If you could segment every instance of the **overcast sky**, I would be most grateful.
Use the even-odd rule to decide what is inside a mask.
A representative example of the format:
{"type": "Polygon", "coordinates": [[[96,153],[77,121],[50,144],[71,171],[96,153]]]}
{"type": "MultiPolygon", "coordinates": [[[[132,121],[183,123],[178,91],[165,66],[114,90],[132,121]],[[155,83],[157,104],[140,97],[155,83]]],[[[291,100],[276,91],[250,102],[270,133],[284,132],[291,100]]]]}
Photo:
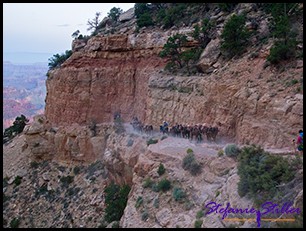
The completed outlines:
{"type": "Polygon", "coordinates": [[[91,31],[87,31],[88,26],[87,21],[94,18],[96,12],[101,12],[101,20],[105,17],[112,7],[118,7],[125,11],[133,7],[135,3],[3,3],[3,49],[4,53],[11,52],[28,52],[51,53],[51,54],[62,53],[66,50],[70,50],[73,38],[71,37],[72,33],[79,29],[82,35],[89,35],[91,31]]]}

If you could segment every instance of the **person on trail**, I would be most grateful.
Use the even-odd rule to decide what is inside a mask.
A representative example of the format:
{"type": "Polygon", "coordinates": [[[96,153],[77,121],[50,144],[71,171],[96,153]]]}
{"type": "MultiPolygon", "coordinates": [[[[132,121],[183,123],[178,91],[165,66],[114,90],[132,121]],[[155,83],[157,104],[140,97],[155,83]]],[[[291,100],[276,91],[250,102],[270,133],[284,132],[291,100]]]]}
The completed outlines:
{"type": "Polygon", "coordinates": [[[161,131],[164,133],[162,134],[168,133],[168,128],[169,124],[165,121],[163,121],[163,125],[161,127],[161,131]]]}
{"type": "Polygon", "coordinates": [[[296,141],[298,151],[302,152],[303,154],[303,130],[299,130],[299,135],[297,139],[297,143],[296,141]]]}

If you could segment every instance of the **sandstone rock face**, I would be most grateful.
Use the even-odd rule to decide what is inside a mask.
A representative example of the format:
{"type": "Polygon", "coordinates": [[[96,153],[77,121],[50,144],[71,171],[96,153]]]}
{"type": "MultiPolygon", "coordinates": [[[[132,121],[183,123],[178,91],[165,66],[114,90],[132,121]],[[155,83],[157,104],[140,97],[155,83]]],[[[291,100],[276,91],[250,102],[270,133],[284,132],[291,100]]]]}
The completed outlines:
{"type": "Polygon", "coordinates": [[[73,162],[88,163],[95,161],[100,154],[104,151],[106,143],[105,138],[109,132],[108,129],[111,125],[101,125],[96,128],[101,136],[93,137],[93,130],[87,126],[81,126],[74,124],[66,128],[64,127],[52,128],[43,115],[35,116],[31,125],[27,125],[24,130],[25,136],[25,141],[27,145],[27,148],[31,150],[31,158],[35,160],[56,160],[65,163],[73,162]]]}
{"type": "MultiPolygon", "coordinates": [[[[165,31],[159,30],[150,30],[145,33],[129,33],[105,36],[99,35],[90,39],[84,47],[77,51],[58,69],[50,71],[47,81],[46,114],[47,121],[54,127],[62,125],[100,123],[112,121],[115,113],[120,112],[125,122],[130,122],[134,115],[147,124],[153,124],[157,130],[161,122],[166,119],[172,124],[176,122],[181,123],[206,123],[220,126],[219,138],[227,138],[240,144],[254,143],[271,148],[292,148],[292,140],[303,126],[303,98],[295,97],[297,85],[288,87],[287,80],[293,78],[299,80],[304,70],[300,64],[290,66],[286,72],[281,72],[272,67],[266,67],[265,61],[272,43],[265,44],[252,59],[248,59],[246,55],[230,61],[224,61],[220,55],[220,35],[211,41],[205,49],[197,66],[205,73],[195,76],[171,76],[164,74],[162,70],[167,61],[162,59],[158,55],[169,36],[179,32],[188,34],[193,29],[187,27],[165,31]]],[[[65,146],[87,141],[69,139],[65,146]]],[[[193,46],[195,41],[191,41],[188,46],[193,46]]],[[[248,5],[243,8],[251,7],[248,5]]]]}
{"type": "MultiPolygon", "coordinates": [[[[84,51],[74,53],[67,61],[63,68],[50,72],[51,76],[47,81],[47,85],[48,93],[46,99],[46,118],[53,124],[62,125],[75,123],[82,124],[86,124],[92,121],[98,123],[112,121],[115,112],[120,112],[123,118],[128,121],[135,115],[143,120],[145,115],[147,92],[147,81],[150,73],[155,72],[163,64],[163,60],[156,56],[160,48],[146,47],[140,50],[133,48],[132,39],[125,35],[120,36],[106,37],[98,37],[88,41],[84,51]]],[[[148,38],[142,37],[139,39],[144,42],[148,38]]],[[[133,42],[138,43],[137,37],[133,42]]]]}
{"type": "MultiPolygon", "coordinates": [[[[225,65],[220,65],[216,72],[206,76],[194,76],[184,77],[176,76],[152,75],[149,80],[149,96],[147,110],[147,121],[158,127],[164,119],[170,122],[170,126],[176,123],[202,124],[205,123],[219,127],[219,142],[224,138],[232,138],[232,141],[241,144],[253,143],[272,148],[292,148],[292,139],[294,139],[298,130],[303,127],[303,97],[296,93],[294,88],[283,88],[283,84],[287,78],[285,72],[276,76],[271,70],[263,67],[265,60],[260,58],[252,60],[243,57],[242,59],[233,61],[225,65]],[[276,78],[279,79],[277,83],[276,78]]],[[[291,72],[292,76],[298,76],[301,74],[300,69],[292,67],[291,72]]]]}

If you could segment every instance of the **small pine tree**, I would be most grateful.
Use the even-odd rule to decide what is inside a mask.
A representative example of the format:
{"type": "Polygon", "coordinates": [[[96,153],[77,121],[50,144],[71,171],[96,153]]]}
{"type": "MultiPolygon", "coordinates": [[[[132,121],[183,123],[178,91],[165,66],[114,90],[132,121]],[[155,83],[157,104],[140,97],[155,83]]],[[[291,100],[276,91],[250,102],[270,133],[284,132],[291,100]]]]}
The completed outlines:
{"type": "Polygon", "coordinates": [[[244,15],[233,15],[224,26],[224,29],[221,35],[222,40],[221,43],[221,48],[225,53],[226,57],[232,58],[233,56],[242,54],[244,51],[244,49],[248,43],[248,40],[250,36],[250,34],[247,30],[245,26],[245,21],[246,19],[244,15]]]}
{"type": "Polygon", "coordinates": [[[122,15],[123,10],[120,8],[113,7],[108,14],[108,18],[109,16],[113,21],[117,22],[120,15],[121,13],[122,15]]]}
{"type": "Polygon", "coordinates": [[[159,176],[163,175],[165,172],[165,168],[163,164],[161,162],[159,166],[157,173],[158,171],[159,176]]]}
{"type": "Polygon", "coordinates": [[[72,54],[72,50],[66,50],[65,53],[61,54],[56,54],[52,56],[54,57],[49,58],[50,63],[49,61],[48,65],[50,69],[51,69],[60,67],[72,54]]]}
{"type": "Polygon", "coordinates": [[[177,33],[177,34],[174,35],[168,38],[167,43],[163,46],[163,50],[159,53],[160,57],[167,57],[180,68],[184,67],[183,66],[182,53],[183,52],[182,48],[187,42],[187,37],[186,35],[177,33]]]}

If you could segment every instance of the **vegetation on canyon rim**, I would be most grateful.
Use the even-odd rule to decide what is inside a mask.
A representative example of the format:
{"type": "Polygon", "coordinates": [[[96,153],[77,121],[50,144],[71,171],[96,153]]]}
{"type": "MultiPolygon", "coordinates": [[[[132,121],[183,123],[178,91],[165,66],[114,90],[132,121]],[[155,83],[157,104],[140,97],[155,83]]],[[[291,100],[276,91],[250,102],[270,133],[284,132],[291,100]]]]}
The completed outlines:
{"type": "MultiPolygon", "coordinates": [[[[169,60],[165,68],[172,73],[179,71],[187,71],[187,74],[195,73],[199,71],[194,67],[201,53],[211,39],[215,37],[216,31],[216,22],[209,18],[201,16],[199,13],[204,13],[209,10],[207,4],[183,3],[179,3],[175,4],[171,3],[135,3],[135,14],[137,27],[136,32],[143,27],[161,27],[168,29],[174,26],[180,27],[191,22],[195,24],[191,36],[199,43],[193,47],[186,49],[184,47],[188,41],[186,35],[178,33],[169,37],[160,54],[161,57],[167,57],[169,60]]],[[[295,19],[301,12],[297,7],[297,3],[256,3],[257,8],[263,10],[266,14],[272,16],[269,25],[269,34],[267,38],[259,39],[262,41],[270,38],[274,38],[274,45],[270,48],[270,53],[267,59],[270,63],[276,65],[283,60],[289,60],[301,54],[297,54],[296,49],[296,32],[292,26],[295,19]]],[[[225,24],[221,36],[221,50],[224,58],[231,58],[242,55],[250,44],[251,39],[258,36],[257,30],[258,24],[257,20],[252,21],[252,30],[248,30],[245,24],[246,20],[246,13],[238,15],[233,14],[225,24]]],[[[89,26],[88,30],[94,30],[90,36],[83,36],[76,32],[72,34],[72,37],[86,41],[91,37],[97,35],[100,29],[106,26],[104,22],[99,19],[100,15],[98,11],[94,19],[87,22],[89,26]]],[[[68,49],[65,53],[52,55],[54,56],[48,60],[50,69],[60,67],[63,62],[71,56],[72,51],[68,49]]],[[[119,23],[118,19],[122,11],[120,8],[113,7],[108,14],[114,28],[119,23]]],[[[225,12],[230,13],[233,11],[237,3],[216,3],[216,7],[225,12]]]]}
{"type": "Polygon", "coordinates": [[[20,116],[16,117],[15,121],[14,121],[12,126],[9,127],[4,130],[3,139],[3,144],[14,138],[17,135],[21,133],[24,129],[24,128],[29,121],[23,114],[20,116]]]}

